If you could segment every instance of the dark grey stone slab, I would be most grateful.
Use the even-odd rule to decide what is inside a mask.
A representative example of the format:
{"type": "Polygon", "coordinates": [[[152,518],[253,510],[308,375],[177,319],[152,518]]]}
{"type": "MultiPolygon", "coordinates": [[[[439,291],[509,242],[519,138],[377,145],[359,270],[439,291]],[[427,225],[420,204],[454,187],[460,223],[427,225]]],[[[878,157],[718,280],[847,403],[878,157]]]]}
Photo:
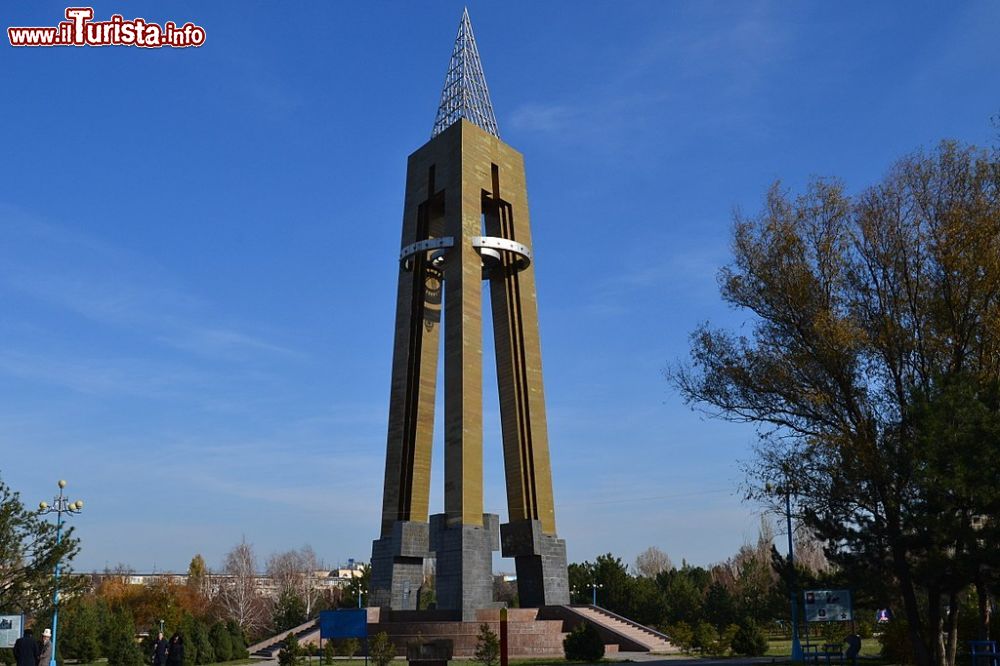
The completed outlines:
{"type": "Polygon", "coordinates": [[[492,552],[499,548],[499,517],[494,514],[483,514],[483,526],[460,525],[448,526],[445,514],[437,514],[430,517],[430,547],[436,558],[436,596],[438,608],[461,610],[463,621],[476,621],[476,610],[498,606],[493,598],[492,552]]]}
{"type": "Polygon", "coordinates": [[[389,607],[395,610],[416,610],[419,597],[419,590],[423,581],[423,566],[425,558],[429,557],[429,524],[397,520],[390,534],[373,542],[369,606],[389,607]]]}
{"type": "Polygon", "coordinates": [[[536,520],[512,522],[501,526],[502,556],[515,558],[519,602],[522,607],[537,607],[566,604],[570,603],[565,541],[556,536],[544,534],[540,522],[536,520]]]}

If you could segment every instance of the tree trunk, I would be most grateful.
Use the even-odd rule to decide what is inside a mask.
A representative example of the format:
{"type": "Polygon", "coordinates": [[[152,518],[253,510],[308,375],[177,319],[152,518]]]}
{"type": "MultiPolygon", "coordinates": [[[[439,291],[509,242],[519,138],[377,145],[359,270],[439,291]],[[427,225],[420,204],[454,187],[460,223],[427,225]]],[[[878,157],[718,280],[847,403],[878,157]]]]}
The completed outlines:
{"type": "MultiPolygon", "coordinates": [[[[916,666],[932,666],[932,656],[923,634],[919,607],[914,588],[909,564],[906,560],[906,552],[904,548],[898,545],[898,538],[892,548],[893,568],[899,583],[899,588],[903,601],[909,636],[916,666]]],[[[931,628],[936,625],[930,624],[931,628]]]]}
{"type": "Polygon", "coordinates": [[[976,583],[975,583],[977,595],[979,616],[979,640],[990,640],[990,619],[991,610],[988,590],[983,579],[982,571],[981,570],[976,573],[976,583]]]}
{"type": "Polygon", "coordinates": [[[935,585],[928,588],[928,615],[927,630],[933,652],[933,657],[935,666],[947,666],[945,659],[946,652],[942,632],[941,594],[939,590],[935,585]]]}
{"type": "Polygon", "coordinates": [[[958,640],[958,619],[960,610],[959,605],[958,592],[952,591],[949,596],[949,602],[948,625],[947,629],[948,637],[946,660],[946,666],[954,666],[956,659],[958,640]]]}

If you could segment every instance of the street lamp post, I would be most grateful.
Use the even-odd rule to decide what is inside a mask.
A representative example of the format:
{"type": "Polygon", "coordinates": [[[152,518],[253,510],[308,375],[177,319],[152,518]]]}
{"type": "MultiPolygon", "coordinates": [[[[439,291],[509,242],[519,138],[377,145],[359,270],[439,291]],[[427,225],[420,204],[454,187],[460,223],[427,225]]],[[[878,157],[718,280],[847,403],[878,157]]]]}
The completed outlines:
{"type": "Polygon", "coordinates": [[[592,591],[592,605],[596,606],[596,590],[604,587],[600,584],[593,582],[591,583],[587,583],[583,588],[575,587],[572,588],[572,592],[575,594],[582,594],[586,587],[590,587],[592,591]]]}
{"type": "Polygon", "coordinates": [[[596,593],[597,589],[603,586],[595,582],[592,582],[590,586],[591,586],[592,590],[592,605],[597,607],[596,593]]]}
{"type": "Polygon", "coordinates": [[[788,541],[788,553],[790,572],[790,589],[789,594],[791,614],[791,630],[792,640],[791,661],[796,662],[802,662],[804,657],[798,632],[797,575],[794,564],[793,539],[790,502],[791,490],[791,484],[786,470],[784,486],[774,486],[769,482],[764,486],[767,493],[784,494],[785,504],[785,513],[788,541]]]}
{"type": "MultiPolygon", "coordinates": [[[[71,502],[64,496],[65,480],[58,480],[59,495],[54,498],[53,505],[49,506],[47,502],[43,501],[39,503],[39,513],[43,515],[53,513],[57,514],[57,522],[56,545],[61,545],[61,531],[63,520],[63,514],[73,515],[81,512],[83,505],[82,500],[71,502]]],[[[53,594],[53,615],[51,631],[51,654],[49,666],[57,666],[56,659],[57,651],[57,633],[59,602],[59,582],[61,561],[57,560],[54,571],[55,587],[53,594]]]]}
{"type": "Polygon", "coordinates": [[[792,651],[791,658],[793,662],[800,662],[804,659],[798,631],[797,576],[794,563],[793,544],[790,501],[790,485],[786,478],[785,493],[786,521],[788,536],[788,552],[791,580],[790,598],[791,604],[792,642],[792,651]]]}

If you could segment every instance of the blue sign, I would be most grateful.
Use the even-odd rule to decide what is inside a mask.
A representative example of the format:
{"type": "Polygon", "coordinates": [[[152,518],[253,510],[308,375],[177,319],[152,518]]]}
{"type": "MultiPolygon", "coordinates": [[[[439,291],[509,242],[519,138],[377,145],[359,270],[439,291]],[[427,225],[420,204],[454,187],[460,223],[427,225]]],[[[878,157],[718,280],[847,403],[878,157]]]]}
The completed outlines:
{"type": "Polygon", "coordinates": [[[363,609],[339,609],[341,610],[321,611],[319,616],[320,634],[320,639],[367,638],[368,633],[367,618],[367,611],[363,609]]]}

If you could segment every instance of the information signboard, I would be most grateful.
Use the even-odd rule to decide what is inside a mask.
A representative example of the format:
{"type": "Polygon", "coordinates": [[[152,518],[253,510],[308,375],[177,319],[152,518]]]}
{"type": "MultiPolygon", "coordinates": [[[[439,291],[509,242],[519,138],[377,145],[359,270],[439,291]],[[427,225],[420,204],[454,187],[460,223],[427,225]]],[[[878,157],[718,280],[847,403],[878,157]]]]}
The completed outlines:
{"type": "Polygon", "coordinates": [[[807,622],[851,621],[853,616],[850,590],[805,590],[805,615],[807,622]]]}
{"type": "Polygon", "coordinates": [[[347,638],[367,638],[367,611],[363,609],[350,610],[342,609],[340,610],[322,611],[319,618],[320,630],[320,636],[322,640],[347,638]]]}
{"type": "Polygon", "coordinates": [[[0,648],[12,648],[17,639],[20,638],[23,632],[24,619],[24,615],[0,615],[0,648]]]}

